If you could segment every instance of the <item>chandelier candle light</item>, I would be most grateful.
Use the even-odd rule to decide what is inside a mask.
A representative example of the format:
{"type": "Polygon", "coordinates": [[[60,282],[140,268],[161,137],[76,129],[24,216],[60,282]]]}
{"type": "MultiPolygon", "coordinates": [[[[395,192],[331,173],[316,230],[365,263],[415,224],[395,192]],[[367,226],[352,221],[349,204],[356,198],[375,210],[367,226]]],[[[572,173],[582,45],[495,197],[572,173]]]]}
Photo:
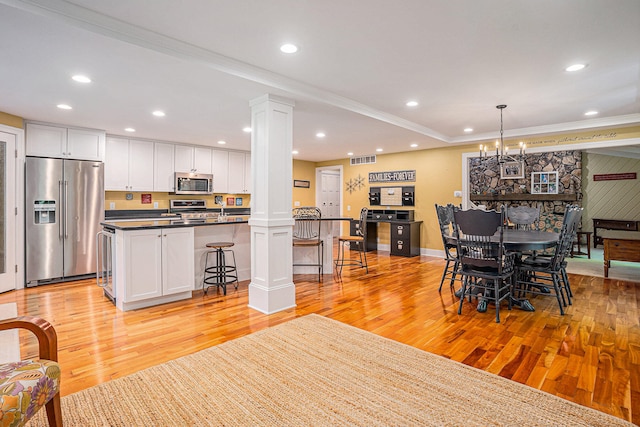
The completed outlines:
{"type": "MultiPolygon", "coordinates": [[[[495,142],[496,151],[495,158],[499,163],[522,161],[524,158],[526,146],[523,142],[519,142],[519,154],[517,159],[514,157],[508,154],[509,147],[504,145],[503,136],[503,120],[502,111],[508,106],[506,105],[502,104],[495,107],[500,110],[500,140],[495,142]]],[[[489,160],[494,157],[488,157],[488,144],[480,144],[480,160],[489,160]]]]}

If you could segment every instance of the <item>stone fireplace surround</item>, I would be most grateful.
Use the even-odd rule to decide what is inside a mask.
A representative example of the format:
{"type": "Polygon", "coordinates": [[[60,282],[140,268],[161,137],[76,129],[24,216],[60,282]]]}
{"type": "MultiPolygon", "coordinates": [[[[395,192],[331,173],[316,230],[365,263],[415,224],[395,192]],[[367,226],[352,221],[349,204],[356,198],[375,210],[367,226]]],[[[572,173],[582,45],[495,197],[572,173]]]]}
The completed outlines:
{"type": "Polygon", "coordinates": [[[582,197],[582,152],[578,150],[525,154],[525,168],[524,179],[500,179],[499,163],[493,158],[482,160],[478,158],[469,158],[470,199],[476,204],[483,204],[489,209],[500,209],[504,207],[529,206],[542,208],[539,229],[559,231],[562,225],[564,209],[567,202],[581,205],[582,197]],[[549,172],[558,171],[558,194],[531,194],[531,172],[549,172]]]}

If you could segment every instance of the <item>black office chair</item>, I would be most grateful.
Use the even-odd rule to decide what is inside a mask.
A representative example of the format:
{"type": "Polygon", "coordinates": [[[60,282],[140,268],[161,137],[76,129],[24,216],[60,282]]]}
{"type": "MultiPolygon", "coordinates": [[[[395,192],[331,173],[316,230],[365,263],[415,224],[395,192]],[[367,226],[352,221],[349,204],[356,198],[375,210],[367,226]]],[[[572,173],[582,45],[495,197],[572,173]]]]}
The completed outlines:
{"type": "Polygon", "coordinates": [[[463,303],[466,296],[471,301],[474,296],[479,296],[478,311],[486,311],[486,306],[490,300],[495,303],[496,311],[496,322],[500,324],[500,304],[502,300],[508,300],[508,309],[511,310],[512,303],[511,292],[512,278],[514,271],[515,254],[506,252],[503,243],[504,222],[505,217],[503,212],[478,210],[461,210],[455,207],[454,212],[455,227],[454,229],[460,265],[459,273],[463,278],[461,295],[458,314],[461,314],[463,303]]]}

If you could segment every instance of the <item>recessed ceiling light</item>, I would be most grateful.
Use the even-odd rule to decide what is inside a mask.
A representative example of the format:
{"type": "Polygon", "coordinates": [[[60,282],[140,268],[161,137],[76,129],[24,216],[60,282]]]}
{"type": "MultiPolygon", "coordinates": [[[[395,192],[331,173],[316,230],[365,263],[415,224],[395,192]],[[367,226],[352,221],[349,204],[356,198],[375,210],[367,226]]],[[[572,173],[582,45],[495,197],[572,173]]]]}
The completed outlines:
{"type": "Polygon", "coordinates": [[[72,108],[72,107],[66,104],[59,104],[58,103],[57,108],[65,110],[71,110],[72,108]]]}
{"type": "Polygon", "coordinates": [[[163,111],[157,110],[155,112],[154,110],[152,114],[157,117],[164,117],[166,115],[163,111]]]}
{"type": "Polygon", "coordinates": [[[290,43],[286,43],[286,44],[281,45],[280,50],[284,53],[295,53],[298,51],[298,47],[295,45],[290,43]]]}
{"type": "Polygon", "coordinates": [[[124,129],[126,132],[135,132],[135,129],[130,127],[128,127],[124,129]]]}
{"type": "Polygon", "coordinates": [[[298,151],[297,150],[293,150],[292,153],[294,155],[298,154],[298,151]]]}
{"type": "Polygon", "coordinates": [[[72,76],[72,78],[74,81],[82,83],[90,83],[91,81],[92,80],[88,77],[83,75],[76,75],[72,76]]]}
{"type": "Polygon", "coordinates": [[[381,152],[384,150],[381,148],[377,148],[376,150],[377,152],[381,152]]]}
{"type": "Polygon", "coordinates": [[[317,134],[316,132],[316,137],[321,138],[323,138],[327,135],[326,134],[322,132],[318,132],[317,134]]]}
{"type": "Polygon", "coordinates": [[[598,114],[598,111],[593,110],[585,112],[585,116],[593,116],[598,114]]]}
{"type": "Polygon", "coordinates": [[[418,146],[418,144],[417,143],[413,143],[409,146],[413,148],[419,147],[418,146]]]}
{"type": "Polygon", "coordinates": [[[570,66],[566,68],[565,67],[565,71],[572,72],[581,70],[585,68],[587,66],[584,64],[574,64],[570,66]]]}
{"type": "Polygon", "coordinates": [[[473,128],[468,127],[464,129],[464,132],[470,133],[468,132],[473,132],[473,128]]]}
{"type": "Polygon", "coordinates": [[[347,154],[348,156],[352,156],[355,154],[352,152],[348,152],[347,154]]]}
{"type": "Polygon", "coordinates": [[[246,127],[244,127],[243,130],[245,133],[250,133],[252,132],[252,128],[248,126],[246,127]]]}
{"type": "Polygon", "coordinates": [[[412,100],[407,102],[406,101],[406,106],[410,107],[414,107],[419,105],[417,101],[412,100]]]}

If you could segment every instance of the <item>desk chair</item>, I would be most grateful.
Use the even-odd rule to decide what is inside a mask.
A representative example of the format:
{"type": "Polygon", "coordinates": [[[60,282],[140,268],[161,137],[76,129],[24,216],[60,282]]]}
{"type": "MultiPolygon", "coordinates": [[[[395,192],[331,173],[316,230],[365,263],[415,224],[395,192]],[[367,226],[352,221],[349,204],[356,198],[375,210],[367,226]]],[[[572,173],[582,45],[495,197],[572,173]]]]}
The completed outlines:
{"type": "Polygon", "coordinates": [[[335,263],[335,267],[338,272],[338,276],[340,276],[342,271],[343,266],[355,265],[365,269],[368,274],[368,265],[366,257],[366,240],[367,228],[366,224],[368,212],[368,208],[365,207],[361,209],[359,221],[356,227],[356,235],[352,236],[341,236],[338,240],[338,254],[335,263]],[[353,257],[345,259],[345,250],[344,248],[348,243],[351,247],[352,242],[355,246],[358,254],[358,258],[353,257]]]}
{"type": "Polygon", "coordinates": [[[324,257],[324,243],[321,237],[321,210],[316,207],[302,207],[293,209],[292,215],[294,220],[293,237],[293,248],[306,248],[313,247],[317,248],[317,263],[294,263],[293,266],[314,266],[318,267],[318,280],[322,281],[324,257]]]}

